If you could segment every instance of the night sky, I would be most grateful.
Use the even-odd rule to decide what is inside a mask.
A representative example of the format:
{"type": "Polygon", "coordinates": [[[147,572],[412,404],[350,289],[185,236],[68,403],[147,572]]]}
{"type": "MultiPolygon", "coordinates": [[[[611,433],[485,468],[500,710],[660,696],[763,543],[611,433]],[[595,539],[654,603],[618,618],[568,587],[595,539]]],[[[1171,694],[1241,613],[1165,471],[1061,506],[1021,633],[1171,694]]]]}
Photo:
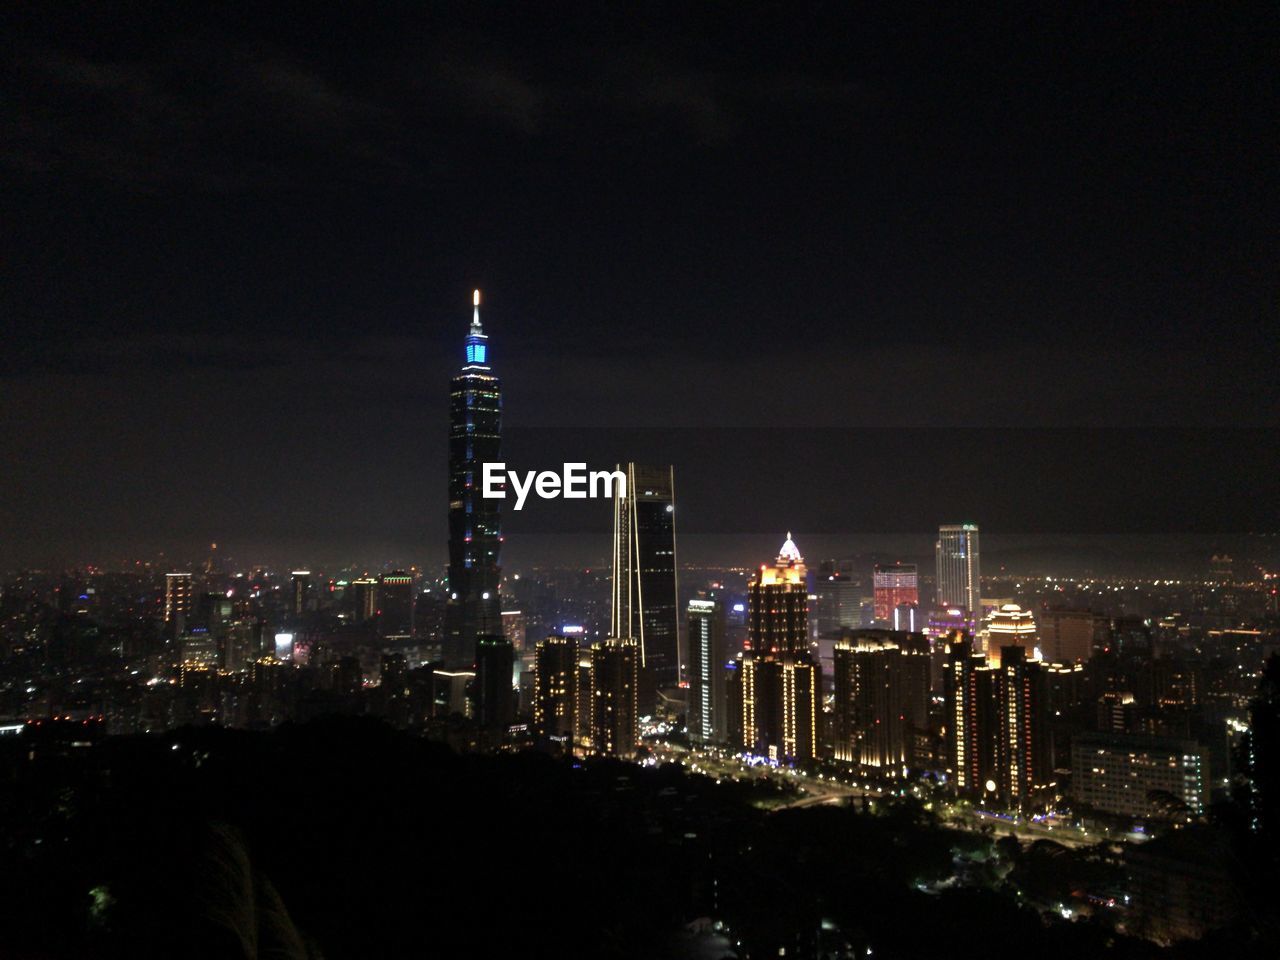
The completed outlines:
{"type": "MultiPolygon", "coordinates": [[[[703,533],[928,531],[941,521],[978,520],[986,531],[1106,533],[1273,530],[1279,493],[1277,96],[1280,7],[1106,4],[1048,16],[1036,5],[1002,19],[928,9],[869,18],[842,4],[409,4],[315,14],[310,3],[192,13],[171,5],[27,5],[0,20],[0,324],[0,562],[85,561],[219,541],[246,560],[250,551],[395,556],[432,564],[444,559],[447,381],[459,363],[475,285],[505,390],[511,466],[543,469],[569,459],[648,457],[676,462],[683,529],[703,533]]],[[[562,504],[507,520],[509,542],[559,530],[609,535],[608,508],[562,504]]]]}

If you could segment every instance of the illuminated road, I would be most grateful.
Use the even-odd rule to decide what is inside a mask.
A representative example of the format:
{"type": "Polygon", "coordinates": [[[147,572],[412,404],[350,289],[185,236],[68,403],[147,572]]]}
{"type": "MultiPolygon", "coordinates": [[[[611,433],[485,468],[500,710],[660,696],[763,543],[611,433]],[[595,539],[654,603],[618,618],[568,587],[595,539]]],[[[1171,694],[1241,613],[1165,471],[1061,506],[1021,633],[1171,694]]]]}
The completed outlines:
{"type": "Polygon", "coordinates": [[[768,780],[795,788],[800,793],[794,799],[780,803],[776,809],[803,807],[829,803],[840,803],[849,798],[867,795],[878,796],[879,791],[870,791],[835,781],[808,776],[787,768],[776,768],[763,764],[751,765],[734,756],[726,756],[695,749],[687,749],[660,742],[649,743],[657,759],[663,762],[680,763],[689,770],[719,779],[740,781],[753,780],[768,780]]]}
{"type": "MultiPolygon", "coordinates": [[[[754,779],[769,780],[794,787],[800,794],[793,799],[779,803],[776,809],[797,808],[827,804],[838,804],[854,798],[883,796],[883,790],[857,786],[803,774],[792,769],[773,767],[766,764],[751,765],[736,756],[673,745],[659,741],[650,741],[649,745],[658,761],[679,763],[691,771],[719,779],[741,781],[754,779]]],[[[940,806],[940,819],[951,827],[973,832],[992,832],[997,836],[1012,834],[1024,842],[1046,839],[1071,847],[1089,846],[1105,840],[1127,840],[1061,823],[1053,825],[1021,819],[1015,820],[1007,815],[976,810],[967,806],[947,803],[940,806]]]]}

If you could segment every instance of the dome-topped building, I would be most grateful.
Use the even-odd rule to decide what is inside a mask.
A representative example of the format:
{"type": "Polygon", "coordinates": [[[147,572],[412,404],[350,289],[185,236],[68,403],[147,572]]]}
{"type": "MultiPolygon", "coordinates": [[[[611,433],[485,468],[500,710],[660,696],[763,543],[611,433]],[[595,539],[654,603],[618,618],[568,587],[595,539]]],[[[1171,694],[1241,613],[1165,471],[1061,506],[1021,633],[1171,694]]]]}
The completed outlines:
{"type": "Polygon", "coordinates": [[[1036,648],[1038,644],[1038,629],[1032,612],[1015,603],[1009,603],[1001,606],[990,615],[986,625],[988,662],[998,666],[1001,648],[1014,646],[1026,648],[1028,659],[1039,658],[1036,648]]]}

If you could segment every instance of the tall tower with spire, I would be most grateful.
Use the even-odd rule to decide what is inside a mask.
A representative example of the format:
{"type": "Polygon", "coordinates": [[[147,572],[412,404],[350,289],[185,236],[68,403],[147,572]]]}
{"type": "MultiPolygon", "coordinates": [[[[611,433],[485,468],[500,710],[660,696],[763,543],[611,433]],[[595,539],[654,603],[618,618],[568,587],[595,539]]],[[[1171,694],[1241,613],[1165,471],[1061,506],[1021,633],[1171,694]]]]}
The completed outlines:
{"type": "Polygon", "coordinates": [[[444,617],[443,658],[449,668],[466,668],[474,665],[477,636],[501,634],[499,590],[500,573],[499,558],[501,542],[498,500],[482,498],[481,489],[483,463],[500,461],[501,405],[501,384],[489,365],[489,342],[479,319],[480,290],[473,292],[473,316],[465,343],[465,363],[451,383],[449,446],[449,539],[448,598],[444,617]]]}
{"type": "Polygon", "coordinates": [[[740,745],[745,751],[783,761],[815,758],[819,753],[822,685],[819,665],[809,652],[807,622],[808,576],[802,556],[789,532],[773,565],[763,564],[748,585],[748,648],[738,658],[737,671],[740,745]]]}

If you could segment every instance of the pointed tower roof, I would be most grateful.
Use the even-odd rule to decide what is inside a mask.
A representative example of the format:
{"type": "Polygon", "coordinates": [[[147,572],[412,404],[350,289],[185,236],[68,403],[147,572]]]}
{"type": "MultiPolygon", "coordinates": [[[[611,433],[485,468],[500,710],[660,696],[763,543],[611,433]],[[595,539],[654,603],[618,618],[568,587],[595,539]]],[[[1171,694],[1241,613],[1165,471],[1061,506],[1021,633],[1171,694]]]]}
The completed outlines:
{"type": "Polygon", "coordinates": [[[790,530],[787,535],[778,557],[779,564],[788,563],[786,564],[802,563],[803,559],[793,539],[790,530]]]}

